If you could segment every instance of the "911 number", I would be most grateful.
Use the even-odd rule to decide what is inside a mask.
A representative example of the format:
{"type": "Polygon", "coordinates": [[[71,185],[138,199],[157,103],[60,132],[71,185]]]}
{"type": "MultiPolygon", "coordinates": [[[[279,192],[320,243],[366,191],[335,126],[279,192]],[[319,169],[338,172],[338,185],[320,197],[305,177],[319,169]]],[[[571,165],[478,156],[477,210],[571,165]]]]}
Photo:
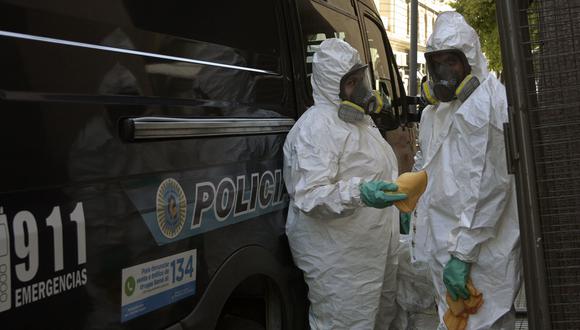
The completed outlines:
{"type": "MultiPolygon", "coordinates": [[[[33,214],[26,209],[17,213],[14,217],[13,223],[14,245],[14,251],[17,257],[23,261],[15,265],[16,276],[22,282],[27,282],[31,280],[36,276],[39,266],[39,247],[38,224],[33,214]]],[[[54,271],[56,272],[64,269],[63,233],[61,212],[59,206],[55,206],[50,214],[45,220],[46,226],[51,228],[53,236],[54,262],[54,271]]],[[[76,224],[77,244],[77,259],[79,265],[86,263],[85,217],[82,202],[78,202],[68,218],[76,224]]]]}

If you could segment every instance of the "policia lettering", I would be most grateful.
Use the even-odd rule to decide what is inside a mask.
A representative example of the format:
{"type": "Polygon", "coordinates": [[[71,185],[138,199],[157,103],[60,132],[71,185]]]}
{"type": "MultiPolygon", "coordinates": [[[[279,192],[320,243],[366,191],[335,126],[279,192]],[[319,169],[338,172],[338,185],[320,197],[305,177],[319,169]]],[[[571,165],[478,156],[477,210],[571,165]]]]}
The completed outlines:
{"type": "Polygon", "coordinates": [[[228,177],[224,178],[216,185],[211,182],[201,182],[196,184],[196,199],[194,203],[194,209],[191,230],[200,227],[205,213],[213,209],[216,219],[221,222],[231,216],[232,212],[234,217],[241,216],[256,211],[257,207],[264,209],[272,205],[277,205],[283,202],[284,196],[284,190],[281,170],[277,169],[273,173],[268,170],[261,173],[252,173],[250,177],[250,183],[246,182],[246,176],[242,175],[237,177],[235,181],[228,177]]]}

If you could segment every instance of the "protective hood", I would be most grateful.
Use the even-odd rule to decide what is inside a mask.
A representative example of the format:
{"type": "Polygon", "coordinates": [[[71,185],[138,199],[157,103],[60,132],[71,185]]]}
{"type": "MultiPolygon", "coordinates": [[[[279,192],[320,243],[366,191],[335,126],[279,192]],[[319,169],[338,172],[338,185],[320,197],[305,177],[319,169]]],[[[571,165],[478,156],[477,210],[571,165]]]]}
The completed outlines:
{"type": "Polygon", "coordinates": [[[456,12],[443,12],[438,17],[435,23],[434,31],[427,41],[427,51],[429,52],[450,49],[457,49],[462,51],[465,55],[471,68],[471,73],[477,77],[481,83],[488,75],[487,62],[481,50],[479,38],[475,30],[467,23],[462,15],[456,12]]]}
{"type": "Polygon", "coordinates": [[[333,38],[323,41],[320,45],[320,50],[315,53],[313,59],[313,72],[311,78],[311,82],[313,90],[313,97],[316,104],[332,104],[338,106],[340,102],[339,93],[341,79],[355,64],[360,63],[360,58],[356,49],[340,39],[333,38]]]}

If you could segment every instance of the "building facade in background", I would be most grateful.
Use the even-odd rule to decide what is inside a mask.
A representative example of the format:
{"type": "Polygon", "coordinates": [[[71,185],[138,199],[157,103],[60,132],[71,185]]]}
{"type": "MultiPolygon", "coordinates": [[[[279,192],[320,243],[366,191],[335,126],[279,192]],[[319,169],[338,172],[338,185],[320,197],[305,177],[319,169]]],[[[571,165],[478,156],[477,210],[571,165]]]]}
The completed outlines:
{"type": "MultiPolygon", "coordinates": [[[[385,27],[394,52],[401,76],[405,85],[405,90],[409,92],[409,60],[410,42],[411,0],[374,0],[383,21],[385,27]]],[[[424,55],[427,39],[432,32],[437,15],[442,11],[454,10],[443,1],[437,0],[418,0],[418,32],[417,79],[418,83],[426,73],[426,68],[424,55]]]]}

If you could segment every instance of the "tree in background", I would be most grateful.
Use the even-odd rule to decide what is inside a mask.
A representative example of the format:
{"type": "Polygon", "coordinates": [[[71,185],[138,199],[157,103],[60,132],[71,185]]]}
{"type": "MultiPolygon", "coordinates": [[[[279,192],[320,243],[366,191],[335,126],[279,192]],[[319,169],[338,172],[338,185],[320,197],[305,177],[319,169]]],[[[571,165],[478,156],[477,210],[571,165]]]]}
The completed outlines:
{"type": "Polygon", "coordinates": [[[455,10],[463,15],[468,23],[474,28],[479,35],[482,49],[489,63],[489,69],[498,73],[502,72],[502,66],[499,34],[496,16],[496,5],[495,0],[458,0],[449,3],[455,10]]]}

